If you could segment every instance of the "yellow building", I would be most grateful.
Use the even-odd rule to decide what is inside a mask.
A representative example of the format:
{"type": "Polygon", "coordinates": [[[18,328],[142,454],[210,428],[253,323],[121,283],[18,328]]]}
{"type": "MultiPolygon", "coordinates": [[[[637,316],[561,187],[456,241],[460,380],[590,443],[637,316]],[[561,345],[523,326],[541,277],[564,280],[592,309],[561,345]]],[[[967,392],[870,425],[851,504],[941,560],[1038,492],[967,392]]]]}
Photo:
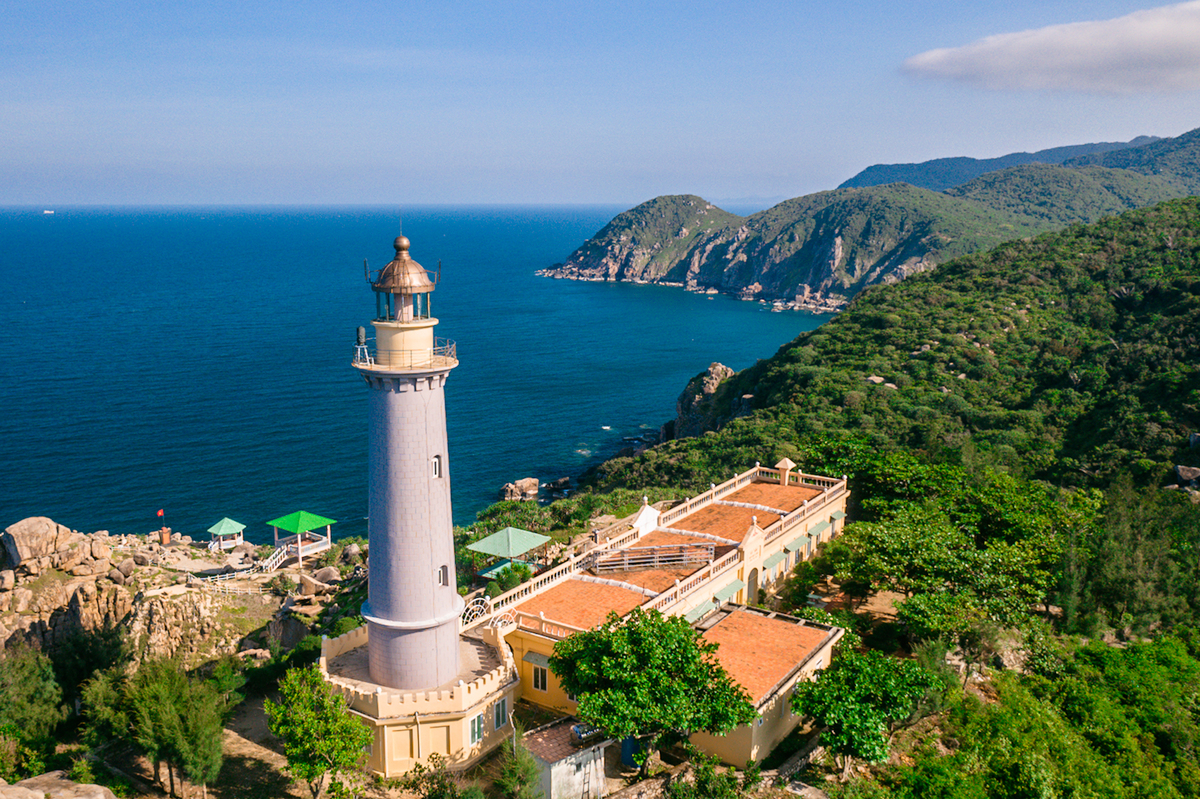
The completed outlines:
{"type": "Polygon", "coordinates": [[[818,544],[840,533],[848,494],[846,480],[801,473],[787,458],[772,468],[758,466],[664,511],[649,505],[595,534],[592,544],[564,563],[491,600],[477,599],[468,606],[460,621],[460,671],[453,681],[428,691],[400,691],[371,683],[367,660],[367,626],[323,643],[320,666],[330,683],[347,697],[352,711],[375,731],[369,768],[388,777],[401,774],[436,752],[456,767],[468,767],[507,735],[513,701],[522,699],[570,714],[575,706],[547,667],[555,642],[601,623],[611,611],[623,615],[637,607],[687,617],[706,638],[719,644],[718,658],[729,673],[752,697],[761,718],[722,737],[696,736],[697,745],[734,765],[761,758],[797,724],[787,704],[794,684],[826,665],[842,630],[748,607],[763,590],[770,593],[795,564],[810,557],[818,544]]]}

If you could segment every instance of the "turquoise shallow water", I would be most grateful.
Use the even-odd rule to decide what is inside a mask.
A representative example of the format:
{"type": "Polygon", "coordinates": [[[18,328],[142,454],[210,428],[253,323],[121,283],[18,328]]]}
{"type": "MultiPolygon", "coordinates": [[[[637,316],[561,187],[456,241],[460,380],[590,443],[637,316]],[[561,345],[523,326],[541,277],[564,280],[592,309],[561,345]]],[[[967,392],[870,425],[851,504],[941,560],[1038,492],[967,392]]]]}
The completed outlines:
{"type": "MultiPolygon", "coordinates": [[[[143,532],[156,527],[159,507],[176,530],[197,536],[225,515],[246,523],[249,537],[264,542],[271,534],[264,521],[301,508],[340,520],[335,534],[365,534],[365,389],[350,366],[355,330],[374,315],[374,298],[363,278],[362,259],[377,269],[390,259],[399,224],[394,208],[114,209],[0,209],[0,529],[25,516],[44,515],[82,531],[143,532]]],[[[674,402],[687,380],[715,360],[742,369],[828,317],[770,312],[760,305],[662,287],[573,282],[536,277],[533,271],[562,260],[620,210],[615,207],[419,207],[405,209],[403,231],[412,241],[412,256],[428,268],[444,267],[432,304],[440,336],[457,340],[460,363],[447,384],[448,422],[456,523],[469,523],[507,481],[531,475],[546,480],[580,472],[674,415],[674,402]]]]}

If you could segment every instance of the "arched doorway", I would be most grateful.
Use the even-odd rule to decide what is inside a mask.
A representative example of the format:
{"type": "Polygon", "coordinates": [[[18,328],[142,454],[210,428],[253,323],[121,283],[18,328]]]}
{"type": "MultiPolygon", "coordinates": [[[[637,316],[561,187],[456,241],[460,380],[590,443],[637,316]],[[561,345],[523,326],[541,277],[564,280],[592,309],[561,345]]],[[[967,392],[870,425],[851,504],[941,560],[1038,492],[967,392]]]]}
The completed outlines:
{"type": "Polygon", "coordinates": [[[746,604],[755,604],[758,602],[759,582],[759,570],[756,568],[751,570],[748,578],[746,604]]]}

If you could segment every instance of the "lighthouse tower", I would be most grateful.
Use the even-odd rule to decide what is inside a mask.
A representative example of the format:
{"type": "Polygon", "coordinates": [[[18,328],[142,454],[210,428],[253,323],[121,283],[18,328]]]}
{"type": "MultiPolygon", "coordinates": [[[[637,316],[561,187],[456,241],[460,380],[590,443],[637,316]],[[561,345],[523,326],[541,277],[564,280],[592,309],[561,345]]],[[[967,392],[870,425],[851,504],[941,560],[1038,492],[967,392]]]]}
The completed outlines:
{"type": "Polygon", "coordinates": [[[454,344],[433,336],[438,320],[430,314],[430,297],[435,285],[424,268],[409,256],[409,240],[402,235],[394,240],[395,258],[376,273],[366,272],[376,297],[375,348],[372,354],[362,328],[353,365],[365,379],[369,395],[369,593],[361,611],[368,624],[368,661],[372,682],[397,689],[430,689],[451,682],[459,673],[459,617],[465,603],[457,592],[453,549],[451,501],[444,394],[444,383],[457,362],[454,344]]]}

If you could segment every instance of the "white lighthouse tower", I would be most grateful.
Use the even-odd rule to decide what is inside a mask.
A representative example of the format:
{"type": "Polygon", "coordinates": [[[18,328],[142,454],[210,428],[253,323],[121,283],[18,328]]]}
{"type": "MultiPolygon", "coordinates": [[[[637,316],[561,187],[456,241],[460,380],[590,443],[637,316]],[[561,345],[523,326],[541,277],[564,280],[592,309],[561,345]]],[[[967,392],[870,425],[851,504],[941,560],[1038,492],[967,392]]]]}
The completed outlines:
{"type": "Polygon", "coordinates": [[[409,240],[402,235],[394,240],[395,258],[376,273],[368,272],[366,277],[376,295],[375,348],[372,355],[361,327],[354,366],[366,380],[369,391],[369,594],[361,611],[368,624],[368,662],[372,682],[398,689],[430,689],[453,681],[459,672],[459,617],[465,603],[457,592],[453,548],[451,502],[444,389],[449,372],[458,365],[454,344],[433,336],[438,320],[430,314],[430,296],[435,287],[426,270],[409,256],[409,240]]]}

